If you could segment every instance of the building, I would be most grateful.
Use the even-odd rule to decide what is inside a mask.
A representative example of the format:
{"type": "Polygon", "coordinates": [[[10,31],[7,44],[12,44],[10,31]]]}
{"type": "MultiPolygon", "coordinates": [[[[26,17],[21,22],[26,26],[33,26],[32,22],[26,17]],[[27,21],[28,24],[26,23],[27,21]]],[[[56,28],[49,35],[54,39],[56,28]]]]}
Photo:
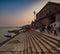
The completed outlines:
{"type": "Polygon", "coordinates": [[[45,24],[50,24],[54,22],[59,21],[60,23],[60,3],[49,2],[36,14],[35,27],[38,28],[42,25],[41,24],[47,25],[45,24]]]}

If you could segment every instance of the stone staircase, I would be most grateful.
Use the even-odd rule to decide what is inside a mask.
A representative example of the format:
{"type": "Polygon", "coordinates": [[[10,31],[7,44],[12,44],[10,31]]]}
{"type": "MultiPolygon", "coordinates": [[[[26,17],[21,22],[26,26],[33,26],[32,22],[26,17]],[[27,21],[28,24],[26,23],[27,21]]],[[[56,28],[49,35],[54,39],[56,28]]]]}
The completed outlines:
{"type": "MultiPolygon", "coordinates": [[[[32,30],[28,30],[30,31],[24,32],[25,39],[24,37],[24,50],[22,51],[10,51],[13,52],[9,54],[60,54],[60,38],[52,37],[53,36],[48,36],[39,32],[32,30]]],[[[2,52],[1,50],[0,54],[2,52]]],[[[7,54],[8,54],[8,53],[7,52],[7,54]]]]}
{"type": "Polygon", "coordinates": [[[60,54],[60,39],[54,38],[56,37],[51,37],[41,33],[37,32],[33,30],[31,30],[25,33],[26,35],[26,39],[25,43],[26,41],[25,52],[27,52],[23,54],[57,54],[55,53],[60,54]],[[27,34],[28,32],[28,36],[27,34]]]}

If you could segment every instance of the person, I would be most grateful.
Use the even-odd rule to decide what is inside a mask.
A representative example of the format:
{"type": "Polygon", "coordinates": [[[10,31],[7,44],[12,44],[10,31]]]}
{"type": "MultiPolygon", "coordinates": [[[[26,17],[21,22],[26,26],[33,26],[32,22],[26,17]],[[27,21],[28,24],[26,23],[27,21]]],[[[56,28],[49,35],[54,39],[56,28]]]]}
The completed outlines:
{"type": "Polygon", "coordinates": [[[43,29],[41,25],[39,30],[41,31],[39,32],[43,32],[43,29]]]}
{"type": "Polygon", "coordinates": [[[50,31],[52,34],[53,30],[53,25],[49,26],[51,27],[50,31]]]}
{"type": "Polygon", "coordinates": [[[47,26],[47,32],[50,33],[51,28],[49,24],[47,26]]]}
{"type": "Polygon", "coordinates": [[[45,26],[46,26],[43,22],[42,27],[44,33],[45,31],[45,26]]]}
{"type": "Polygon", "coordinates": [[[58,36],[57,35],[57,31],[58,27],[57,28],[56,24],[54,24],[54,35],[58,36]]]}
{"type": "Polygon", "coordinates": [[[43,32],[42,28],[38,29],[41,31],[39,32],[43,32]]]}

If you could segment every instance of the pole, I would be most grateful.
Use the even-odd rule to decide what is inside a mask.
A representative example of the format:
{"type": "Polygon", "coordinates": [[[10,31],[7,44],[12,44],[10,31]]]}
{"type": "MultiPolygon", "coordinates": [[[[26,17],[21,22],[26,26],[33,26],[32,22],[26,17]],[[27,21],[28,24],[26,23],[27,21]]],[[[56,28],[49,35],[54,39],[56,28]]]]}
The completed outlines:
{"type": "Polygon", "coordinates": [[[36,18],[36,12],[34,10],[34,22],[36,18]]]}
{"type": "Polygon", "coordinates": [[[36,25],[35,18],[36,20],[36,12],[34,10],[34,29],[36,25]]]}

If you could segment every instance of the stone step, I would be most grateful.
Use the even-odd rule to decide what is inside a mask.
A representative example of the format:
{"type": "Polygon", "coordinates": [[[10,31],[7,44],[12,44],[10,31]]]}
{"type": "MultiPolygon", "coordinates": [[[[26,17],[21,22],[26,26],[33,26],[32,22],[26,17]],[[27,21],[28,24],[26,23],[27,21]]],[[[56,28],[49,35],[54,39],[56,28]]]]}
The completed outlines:
{"type": "Polygon", "coordinates": [[[28,53],[26,54],[32,54],[32,47],[31,49],[30,39],[28,35],[26,35],[27,39],[28,51],[28,53]]]}
{"type": "Polygon", "coordinates": [[[39,33],[37,33],[39,36],[42,35],[42,37],[55,44],[58,46],[60,45],[59,42],[51,38],[47,37],[46,36],[39,33]]]}
{"type": "MultiPolygon", "coordinates": [[[[58,48],[56,45],[45,39],[41,37],[40,36],[41,40],[42,40],[52,48],[49,49],[55,52],[56,49],[57,51],[56,46],[58,48]]],[[[39,38],[39,37],[38,36],[38,38],[39,38]]]]}
{"type": "MultiPolygon", "coordinates": [[[[35,45],[37,44],[34,44],[34,43],[31,38],[32,37],[28,37],[31,36],[29,33],[30,32],[27,32],[26,37],[26,39],[29,39],[25,42],[29,43],[25,45],[28,46],[28,45],[30,46],[25,49],[27,50],[28,49],[28,54],[32,54],[29,52],[30,51],[35,53],[37,50],[35,45]],[[28,36],[27,35],[28,33],[28,36]]],[[[27,54],[27,53],[26,52],[26,54],[27,54]]]]}
{"type": "MultiPolygon", "coordinates": [[[[32,52],[38,52],[38,48],[39,49],[35,41],[30,37],[32,43],[35,49],[36,50],[32,52]]],[[[33,48],[32,47],[32,49],[33,49],[33,48]]]]}
{"type": "MultiPolygon", "coordinates": [[[[36,42],[31,38],[33,35],[31,34],[31,32],[28,33],[31,35],[29,36],[31,41],[31,43],[33,41],[32,45],[33,44],[33,46],[35,46],[35,48],[36,49],[35,52],[33,51],[33,54],[41,54],[41,48],[39,48],[39,46],[36,44],[36,42]],[[34,44],[33,43],[34,43],[34,44]]],[[[33,48],[32,49],[33,49],[33,48]]]]}
{"type": "Polygon", "coordinates": [[[43,38],[43,39],[47,44],[48,42],[48,46],[49,44],[52,48],[53,46],[52,50],[53,48],[57,51],[60,52],[59,47],[57,46],[53,43],[43,38]]]}
{"type": "Polygon", "coordinates": [[[24,45],[24,54],[27,54],[27,41],[26,34],[25,32],[25,36],[24,45]]]}
{"type": "Polygon", "coordinates": [[[40,52],[39,53],[42,51],[41,50],[36,42],[31,38],[34,44],[36,49],[36,53],[40,52]]]}
{"type": "Polygon", "coordinates": [[[36,43],[43,51],[43,53],[46,53],[47,49],[43,46],[43,44],[35,39],[35,37],[32,37],[33,39],[36,43]]]}
{"type": "MultiPolygon", "coordinates": [[[[43,37],[43,39],[42,39],[45,42],[49,45],[54,48],[60,53],[60,47],[58,47],[59,44],[58,43],[52,42],[48,40],[45,38],[43,36],[45,35],[41,35],[41,34],[37,35],[40,36],[41,39],[43,37]]],[[[35,35],[37,34],[35,33],[35,35]]],[[[51,39],[50,37],[49,39],[51,39]]],[[[46,36],[45,36],[46,37],[46,36]]],[[[56,41],[56,40],[55,40],[56,41]]]]}
{"type": "MultiPolygon", "coordinates": [[[[22,36],[24,35],[24,50],[21,51],[12,51],[11,53],[10,51],[5,52],[5,54],[56,54],[57,51],[57,54],[59,54],[60,53],[60,47],[58,45],[60,45],[59,43],[60,43],[60,41],[59,38],[53,37],[52,36],[45,35],[39,32],[37,32],[33,30],[29,30],[30,31],[24,32],[22,36]],[[58,52],[59,52],[59,53],[58,52]]],[[[4,53],[0,52],[1,54],[4,54],[4,53]]],[[[18,39],[20,39],[19,36],[18,39]]]]}
{"type": "Polygon", "coordinates": [[[59,42],[55,40],[50,38],[43,35],[41,36],[43,37],[49,41],[53,43],[57,46],[59,46],[59,42]]]}
{"type": "Polygon", "coordinates": [[[0,54],[23,54],[23,51],[1,51],[0,54]]]}
{"type": "Polygon", "coordinates": [[[35,31],[35,32],[43,35],[56,41],[60,43],[60,38],[55,36],[48,35],[40,32],[35,31]]]}
{"type": "Polygon", "coordinates": [[[37,41],[41,43],[41,44],[48,50],[44,52],[47,53],[48,52],[53,54],[53,51],[49,49],[51,49],[51,47],[49,45],[44,42],[42,42],[44,41],[40,38],[35,37],[37,41]]]}

